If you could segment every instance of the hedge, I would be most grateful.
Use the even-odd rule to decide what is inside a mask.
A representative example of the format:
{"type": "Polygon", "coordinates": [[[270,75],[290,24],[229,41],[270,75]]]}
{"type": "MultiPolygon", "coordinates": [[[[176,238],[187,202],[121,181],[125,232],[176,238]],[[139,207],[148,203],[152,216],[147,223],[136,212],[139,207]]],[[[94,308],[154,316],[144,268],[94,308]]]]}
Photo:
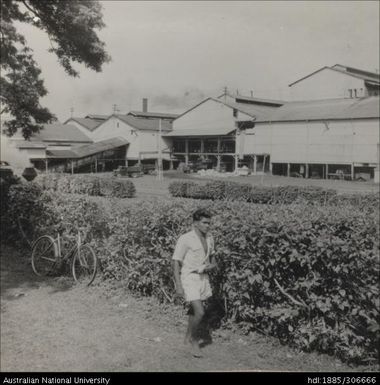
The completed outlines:
{"type": "Polygon", "coordinates": [[[173,197],[178,197],[195,198],[217,200],[236,200],[254,203],[270,204],[283,203],[292,203],[298,199],[324,201],[329,200],[337,194],[332,190],[327,190],[317,187],[306,187],[284,186],[275,187],[253,186],[250,184],[222,181],[213,181],[202,185],[192,182],[174,181],[169,186],[169,191],[173,197]]]}
{"type": "MultiPolygon", "coordinates": [[[[377,359],[379,342],[379,289],[378,285],[379,267],[379,220],[377,212],[364,211],[353,206],[340,207],[299,204],[291,205],[255,205],[243,202],[176,199],[135,201],[44,192],[37,203],[45,208],[34,210],[41,215],[37,224],[39,232],[60,232],[75,234],[78,227],[82,227],[88,241],[93,245],[101,262],[103,278],[121,280],[132,291],[149,296],[154,295],[162,301],[173,301],[174,289],[170,258],[178,236],[190,228],[191,214],[196,208],[204,207],[213,212],[212,229],[215,238],[220,271],[212,277],[215,295],[224,310],[226,319],[239,323],[246,331],[255,330],[277,337],[282,342],[306,351],[316,351],[334,355],[348,362],[367,363],[377,359]]],[[[25,198],[25,189],[11,186],[14,202],[25,198]]],[[[21,204],[14,209],[13,216],[19,209],[27,216],[21,204]]]]}
{"type": "MultiPolygon", "coordinates": [[[[5,178],[0,178],[0,229],[8,229],[11,224],[11,220],[8,213],[8,210],[11,205],[9,201],[9,191],[12,186],[21,182],[20,178],[13,175],[5,178]]],[[[8,230],[7,233],[8,235],[8,230]]]]}
{"type": "Polygon", "coordinates": [[[41,174],[36,178],[36,182],[40,184],[44,189],[63,192],[66,193],[73,193],[90,195],[95,196],[102,196],[124,198],[129,198],[134,196],[136,192],[133,182],[128,180],[118,179],[111,177],[100,177],[96,175],[91,175],[77,174],[73,175],[65,174],[41,174]]]}
{"type": "Polygon", "coordinates": [[[203,184],[198,184],[194,182],[184,181],[174,181],[169,186],[169,192],[174,197],[179,197],[197,199],[224,200],[241,201],[260,204],[290,204],[300,202],[327,205],[347,204],[367,208],[378,209],[379,205],[379,194],[358,194],[354,195],[346,194],[338,194],[334,190],[317,187],[279,186],[274,187],[262,186],[254,186],[250,184],[222,181],[214,181],[203,184]]]}

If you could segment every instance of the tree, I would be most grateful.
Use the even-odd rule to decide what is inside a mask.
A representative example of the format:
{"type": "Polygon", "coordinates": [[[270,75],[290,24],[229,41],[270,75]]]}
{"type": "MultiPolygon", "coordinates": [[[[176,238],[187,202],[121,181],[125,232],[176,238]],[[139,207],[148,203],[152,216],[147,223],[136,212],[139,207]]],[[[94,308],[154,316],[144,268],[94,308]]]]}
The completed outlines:
{"type": "Polygon", "coordinates": [[[6,135],[13,135],[20,129],[25,139],[43,128],[42,124],[51,122],[56,119],[50,111],[40,105],[40,98],[47,94],[41,75],[41,71],[33,57],[33,52],[27,45],[25,37],[17,32],[14,23],[19,22],[30,24],[46,32],[49,37],[51,46],[48,51],[55,54],[68,75],[76,77],[80,75],[72,66],[73,62],[84,64],[88,68],[100,72],[103,64],[109,62],[110,58],[105,50],[105,44],[99,40],[96,32],[105,26],[102,19],[101,6],[98,1],[88,0],[84,1],[66,0],[1,0],[1,15],[0,22],[1,48],[0,65],[1,69],[0,86],[0,94],[1,114],[8,113],[12,118],[4,123],[6,135]]]}

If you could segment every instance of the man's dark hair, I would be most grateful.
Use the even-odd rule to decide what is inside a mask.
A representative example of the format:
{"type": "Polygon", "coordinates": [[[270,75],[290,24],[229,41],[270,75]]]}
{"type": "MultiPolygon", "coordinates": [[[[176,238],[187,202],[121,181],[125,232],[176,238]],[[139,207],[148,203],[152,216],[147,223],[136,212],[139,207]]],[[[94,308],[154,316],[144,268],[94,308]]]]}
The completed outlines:
{"type": "Polygon", "coordinates": [[[207,218],[209,219],[213,216],[207,210],[203,209],[197,209],[193,214],[193,221],[199,221],[203,218],[207,218]]]}

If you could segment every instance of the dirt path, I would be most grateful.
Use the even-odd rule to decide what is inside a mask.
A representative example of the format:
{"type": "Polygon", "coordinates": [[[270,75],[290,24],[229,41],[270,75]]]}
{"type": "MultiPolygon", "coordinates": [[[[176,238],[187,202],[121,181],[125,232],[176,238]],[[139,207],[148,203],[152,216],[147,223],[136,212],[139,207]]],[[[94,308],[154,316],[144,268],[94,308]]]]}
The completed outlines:
{"type": "Polygon", "coordinates": [[[243,370],[266,371],[346,371],[355,370],[330,357],[297,352],[278,344],[276,340],[257,335],[243,336],[236,333],[216,331],[213,336],[214,343],[204,348],[205,357],[201,359],[191,357],[182,342],[186,319],[182,309],[178,307],[158,305],[153,299],[139,299],[125,293],[122,288],[110,287],[109,283],[101,283],[89,288],[74,286],[69,278],[39,279],[32,274],[28,259],[11,248],[3,247],[1,258],[1,371],[97,371],[105,372],[128,371],[227,371],[243,370]]]}

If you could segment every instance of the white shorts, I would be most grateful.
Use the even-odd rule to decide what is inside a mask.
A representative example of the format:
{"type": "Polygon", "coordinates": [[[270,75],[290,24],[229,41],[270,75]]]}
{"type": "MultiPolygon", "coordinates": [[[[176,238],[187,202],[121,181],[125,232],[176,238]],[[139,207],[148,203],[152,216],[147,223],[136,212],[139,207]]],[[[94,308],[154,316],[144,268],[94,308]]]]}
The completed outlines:
{"type": "Polygon", "coordinates": [[[208,276],[207,274],[189,273],[185,277],[181,277],[182,284],[185,295],[185,300],[189,302],[197,300],[205,300],[212,296],[211,286],[210,285],[208,276]]]}

